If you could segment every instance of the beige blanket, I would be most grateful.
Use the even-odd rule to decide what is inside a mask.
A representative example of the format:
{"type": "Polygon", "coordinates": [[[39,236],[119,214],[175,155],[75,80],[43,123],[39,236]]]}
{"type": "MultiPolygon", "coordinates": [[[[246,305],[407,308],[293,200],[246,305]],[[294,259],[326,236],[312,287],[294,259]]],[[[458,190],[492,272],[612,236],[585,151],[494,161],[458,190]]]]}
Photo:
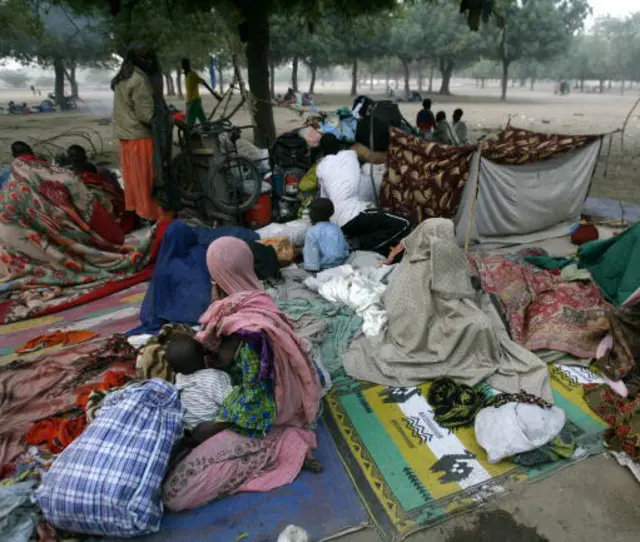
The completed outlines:
{"type": "Polygon", "coordinates": [[[547,367],[537,356],[510,340],[502,322],[487,294],[473,290],[464,254],[456,244],[453,221],[438,218],[425,221],[403,241],[405,256],[392,275],[383,299],[389,324],[379,337],[356,339],[343,359],[347,374],[358,379],[395,387],[412,386],[447,375],[471,386],[487,379],[488,384],[501,391],[513,393],[524,390],[552,402],[552,397],[547,367]]]}

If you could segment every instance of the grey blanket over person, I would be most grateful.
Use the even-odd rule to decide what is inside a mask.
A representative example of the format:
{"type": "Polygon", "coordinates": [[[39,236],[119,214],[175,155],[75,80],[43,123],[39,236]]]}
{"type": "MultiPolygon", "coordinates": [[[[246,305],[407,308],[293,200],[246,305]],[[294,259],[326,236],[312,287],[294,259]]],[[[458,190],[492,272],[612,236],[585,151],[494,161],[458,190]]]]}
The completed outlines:
{"type": "Polygon", "coordinates": [[[391,277],[382,299],[389,319],[386,329],[377,337],[355,339],[344,358],[345,373],[354,378],[392,387],[414,386],[446,375],[470,386],[486,380],[489,385],[503,392],[516,393],[523,390],[552,402],[551,388],[547,367],[537,356],[511,340],[488,294],[473,288],[464,252],[457,246],[453,221],[434,217],[422,223],[402,242],[406,253],[391,277]]]}

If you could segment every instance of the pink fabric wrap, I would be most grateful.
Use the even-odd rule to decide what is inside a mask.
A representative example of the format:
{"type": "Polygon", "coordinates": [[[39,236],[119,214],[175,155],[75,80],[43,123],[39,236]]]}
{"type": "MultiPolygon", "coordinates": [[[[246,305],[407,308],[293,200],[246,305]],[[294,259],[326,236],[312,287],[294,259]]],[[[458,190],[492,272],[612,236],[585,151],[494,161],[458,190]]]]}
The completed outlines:
{"type": "Polygon", "coordinates": [[[293,482],[301,470],[306,455],[309,450],[316,447],[316,437],[313,432],[297,428],[276,427],[262,440],[251,439],[226,430],[209,439],[192,451],[166,478],[163,488],[163,500],[169,510],[178,511],[195,508],[206,505],[211,500],[244,491],[265,492],[293,482]]]}
{"type": "Polygon", "coordinates": [[[274,359],[274,390],[277,407],[276,426],[262,439],[251,439],[227,430],[214,436],[198,446],[171,471],[164,484],[163,499],[168,509],[176,511],[200,507],[214,499],[242,491],[267,491],[292,482],[300,472],[307,453],[317,445],[315,433],[303,427],[316,421],[322,393],[318,375],[306,352],[303,341],[296,335],[290,322],[263,289],[254,272],[252,252],[247,244],[237,239],[225,237],[212,242],[207,251],[207,263],[212,278],[229,297],[214,302],[200,318],[203,329],[195,337],[205,344],[215,344],[220,336],[229,335],[241,330],[267,333],[272,347],[274,359]]]}
{"type": "Polygon", "coordinates": [[[275,380],[274,385],[277,410],[276,425],[288,425],[301,427],[316,421],[322,390],[316,369],[309,359],[303,343],[297,336],[289,320],[278,308],[262,287],[255,273],[253,255],[247,243],[232,237],[223,237],[212,242],[207,251],[207,263],[212,279],[229,295],[221,301],[215,301],[199,319],[203,329],[195,336],[198,341],[214,346],[219,336],[230,335],[241,330],[253,332],[263,331],[268,334],[274,354],[275,380]]]}
{"type": "Polygon", "coordinates": [[[302,427],[316,421],[322,390],[317,372],[308,356],[303,342],[296,334],[286,315],[280,311],[267,293],[260,291],[238,293],[213,303],[200,319],[203,329],[196,335],[196,339],[207,344],[215,344],[218,337],[232,334],[241,330],[253,332],[264,331],[269,337],[274,356],[275,381],[274,387],[277,409],[276,425],[284,425],[302,427]]]}
{"type": "Polygon", "coordinates": [[[236,293],[247,291],[261,290],[262,286],[254,271],[254,259],[252,251],[247,243],[234,237],[221,237],[210,244],[207,251],[207,265],[212,279],[229,295],[236,293]]]}

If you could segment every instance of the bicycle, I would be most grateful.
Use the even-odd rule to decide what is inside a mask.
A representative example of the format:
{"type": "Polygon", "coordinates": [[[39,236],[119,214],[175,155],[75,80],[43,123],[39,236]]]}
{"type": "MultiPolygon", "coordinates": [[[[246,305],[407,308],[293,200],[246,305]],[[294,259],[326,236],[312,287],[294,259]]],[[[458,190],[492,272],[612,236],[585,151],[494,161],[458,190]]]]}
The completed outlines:
{"type": "Polygon", "coordinates": [[[262,186],[263,176],[253,162],[247,158],[238,154],[236,143],[241,136],[242,130],[253,126],[234,126],[229,119],[222,119],[192,127],[175,123],[180,127],[179,140],[181,151],[172,161],[172,169],[180,191],[182,200],[195,205],[202,219],[206,222],[216,220],[239,223],[241,214],[252,207],[260,195],[262,186]]]}
{"type": "Polygon", "coordinates": [[[178,142],[181,152],[171,161],[174,180],[180,188],[182,200],[195,205],[204,222],[219,220],[228,223],[240,223],[242,213],[252,207],[261,194],[263,176],[258,170],[255,163],[245,157],[239,155],[236,143],[240,138],[243,130],[254,126],[234,126],[230,120],[246,102],[246,93],[242,74],[234,61],[234,79],[209,116],[209,121],[203,124],[192,126],[176,121],[178,129],[178,142]],[[239,91],[241,99],[227,114],[235,90],[239,91]],[[219,119],[211,120],[221,106],[223,106],[219,119]]]}

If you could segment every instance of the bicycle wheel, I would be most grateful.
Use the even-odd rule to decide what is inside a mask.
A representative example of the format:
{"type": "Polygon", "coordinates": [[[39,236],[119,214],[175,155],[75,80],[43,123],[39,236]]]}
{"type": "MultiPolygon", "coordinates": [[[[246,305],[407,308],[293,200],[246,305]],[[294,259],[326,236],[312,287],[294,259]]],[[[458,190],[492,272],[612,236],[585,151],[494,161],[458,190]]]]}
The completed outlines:
{"type": "Polygon", "coordinates": [[[209,173],[207,186],[205,191],[209,198],[218,209],[224,213],[233,214],[241,213],[251,208],[260,196],[263,178],[252,161],[242,156],[228,156],[223,162],[213,165],[209,173]]]}

